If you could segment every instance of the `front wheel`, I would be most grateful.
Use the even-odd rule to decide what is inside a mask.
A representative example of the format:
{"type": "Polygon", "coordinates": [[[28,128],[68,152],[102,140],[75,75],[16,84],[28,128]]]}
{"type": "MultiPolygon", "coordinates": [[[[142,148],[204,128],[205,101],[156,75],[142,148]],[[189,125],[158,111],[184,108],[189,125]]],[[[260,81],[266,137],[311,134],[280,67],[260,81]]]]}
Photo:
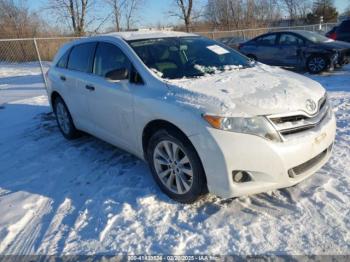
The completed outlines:
{"type": "Polygon", "coordinates": [[[205,174],[199,158],[193,146],[182,134],[175,132],[170,132],[166,130],[160,130],[153,135],[150,140],[147,153],[148,161],[154,178],[161,190],[171,198],[182,203],[192,203],[194,202],[207,192],[205,174]]]}
{"type": "Polygon", "coordinates": [[[306,66],[309,73],[313,74],[317,74],[323,72],[327,67],[327,60],[322,56],[315,55],[317,56],[313,56],[308,59],[307,62],[306,66]]]}

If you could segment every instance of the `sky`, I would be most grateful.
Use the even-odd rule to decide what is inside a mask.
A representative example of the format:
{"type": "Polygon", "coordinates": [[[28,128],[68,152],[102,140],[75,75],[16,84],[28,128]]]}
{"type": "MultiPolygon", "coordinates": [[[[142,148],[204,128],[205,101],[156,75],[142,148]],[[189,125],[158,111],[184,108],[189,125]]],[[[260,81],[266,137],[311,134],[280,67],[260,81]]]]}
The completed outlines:
{"type": "MultiPolygon", "coordinates": [[[[169,15],[169,11],[174,7],[173,0],[144,0],[145,4],[141,9],[138,14],[139,18],[137,24],[142,27],[147,27],[161,23],[166,25],[178,22],[177,18],[169,15]]],[[[47,4],[48,0],[28,0],[27,2],[31,10],[40,10],[47,4]]],[[[194,0],[199,3],[202,8],[207,1],[205,0],[194,0]]],[[[95,0],[98,4],[102,4],[105,2],[102,0],[95,0]]]]}
{"type": "MultiPolygon", "coordinates": [[[[144,0],[145,4],[144,5],[139,13],[139,18],[137,22],[137,26],[146,28],[160,24],[164,25],[173,24],[178,22],[177,18],[169,15],[170,9],[174,8],[173,0],[144,0]]],[[[48,0],[32,0],[27,2],[32,10],[41,10],[46,5],[48,0]]],[[[335,5],[339,12],[343,12],[350,4],[350,0],[334,0],[335,5]]],[[[207,1],[205,0],[196,0],[202,9],[207,1]]],[[[96,0],[97,4],[102,4],[104,0],[96,0]]],[[[106,13],[107,16],[107,11],[105,10],[102,16],[106,13]]]]}

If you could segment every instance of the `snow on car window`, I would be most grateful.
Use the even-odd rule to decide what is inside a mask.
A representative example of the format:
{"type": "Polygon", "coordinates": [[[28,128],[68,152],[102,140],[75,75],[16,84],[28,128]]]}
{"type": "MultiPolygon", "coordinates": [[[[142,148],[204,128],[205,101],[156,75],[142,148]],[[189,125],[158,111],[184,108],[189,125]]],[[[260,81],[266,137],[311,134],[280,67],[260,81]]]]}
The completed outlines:
{"type": "MultiPolygon", "coordinates": [[[[163,38],[129,41],[130,45],[148,68],[153,71],[156,70],[162,74],[161,78],[170,79],[194,78],[210,74],[216,74],[220,72],[235,69],[241,69],[254,66],[247,58],[238,52],[215,41],[202,37],[170,37],[168,38],[163,38]]],[[[161,74],[157,73],[158,77],[161,74]]]]}

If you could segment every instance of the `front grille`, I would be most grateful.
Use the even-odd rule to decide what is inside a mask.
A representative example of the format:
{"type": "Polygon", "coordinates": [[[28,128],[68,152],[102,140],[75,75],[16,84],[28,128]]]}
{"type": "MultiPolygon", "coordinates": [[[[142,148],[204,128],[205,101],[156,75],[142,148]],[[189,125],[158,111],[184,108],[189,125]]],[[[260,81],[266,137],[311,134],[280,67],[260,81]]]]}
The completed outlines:
{"type": "Polygon", "coordinates": [[[294,178],[299,175],[303,174],[315,166],[323,160],[332,147],[332,145],[326,149],[319,154],[313,158],[304,163],[293,168],[288,170],[288,173],[289,177],[294,178]]]}
{"type": "Polygon", "coordinates": [[[328,105],[326,96],[319,101],[318,105],[318,110],[316,114],[312,116],[306,114],[301,114],[285,116],[281,116],[277,117],[271,116],[269,118],[270,120],[282,137],[286,138],[287,136],[309,130],[319,125],[329,114],[330,106],[328,105]]]}

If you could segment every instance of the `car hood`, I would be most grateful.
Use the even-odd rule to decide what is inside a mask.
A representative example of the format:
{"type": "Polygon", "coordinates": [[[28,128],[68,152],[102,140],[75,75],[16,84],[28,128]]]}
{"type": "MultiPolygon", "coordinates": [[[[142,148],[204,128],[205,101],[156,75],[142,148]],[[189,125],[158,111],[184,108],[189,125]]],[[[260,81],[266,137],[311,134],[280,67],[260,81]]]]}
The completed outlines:
{"type": "Polygon", "coordinates": [[[345,42],[341,41],[337,41],[329,39],[331,40],[329,41],[318,44],[325,48],[330,49],[350,49],[350,43],[345,42]]]}
{"type": "Polygon", "coordinates": [[[308,78],[298,74],[275,67],[267,66],[259,63],[251,68],[239,69],[194,79],[166,80],[169,90],[164,99],[175,102],[187,107],[195,108],[203,113],[214,114],[224,116],[237,116],[246,117],[260,115],[283,114],[302,110],[311,114],[316,112],[308,112],[306,108],[306,101],[310,99],[317,103],[325,94],[325,89],[318,83],[308,78]]]}

